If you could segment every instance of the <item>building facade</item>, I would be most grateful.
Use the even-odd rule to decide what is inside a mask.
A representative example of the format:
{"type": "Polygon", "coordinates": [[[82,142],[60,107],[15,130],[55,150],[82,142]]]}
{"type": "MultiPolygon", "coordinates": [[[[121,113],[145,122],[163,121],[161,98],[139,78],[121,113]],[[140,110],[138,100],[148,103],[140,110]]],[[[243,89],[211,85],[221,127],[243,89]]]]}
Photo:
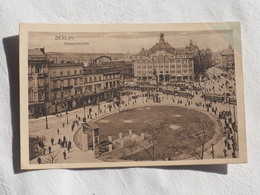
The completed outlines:
{"type": "Polygon", "coordinates": [[[193,79],[195,75],[212,64],[212,52],[208,47],[205,51],[201,51],[198,46],[194,45],[192,39],[187,47],[181,48],[175,48],[171,46],[168,42],[165,42],[163,33],[161,32],[159,42],[152,47],[148,50],[143,49],[135,56],[134,65],[134,76],[141,80],[146,80],[155,79],[159,82],[181,81],[185,80],[189,80],[193,79]]]}
{"type": "MultiPolygon", "coordinates": [[[[83,79],[84,81],[84,105],[91,105],[104,101],[110,100],[110,99],[119,97],[119,92],[121,88],[120,81],[121,77],[120,75],[120,71],[112,64],[108,65],[108,64],[109,63],[105,62],[103,63],[95,64],[91,64],[87,67],[84,67],[83,79]]],[[[101,57],[104,58],[108,58],[105,56],[101,57]]]]}
{"type": "Polygon", "coordinates": [[[69,61],[52,61],[49,65],[49,89],[48,87],[49,95],[49,114],[53,114],[70,110],[81,107],[82,105],[83,85],[83,81],[82,77],[83,73],[83,63],[79,62],[69,61]]]}
{"type": "Polygon", "coordinates": [[[28,96],[29,106],[28,110],[29,114],[29,117],[36,117],[44,115],[46,110],[46,103],[48,100],[48,93],[46,89],[48,88],[48,68],[49,62],[44,52],[44,51],[43,47],[42,49],[29,49],[28,52],[28,96]]]}
{"type": "Polygon", "coordinates": [[[169,43],[164,41],[164,36],[161,32],[159,42],[160,43],[156,43],[153,47],[148,50],[142,49],[136,56],[134,63],[134,76],[139,79],[144,80],[157,79],[158,82],[168,82],[171,80],[175,80],[192,79],[194,76],[194,54],[188,50],[182,49],[176,49],[172,47],[169,43]]]}
{"type": "Polygon", "coordinates": [[[228,68],[234,68],[235,64],[234,53],[234,51],[231,45],[229,45],[228,48],[221,51],[221,56],[222,66],[228,68]]]}
{"type": "MultiPolygon", "coordinates": [[[[111,63],[105,65],[101,63],[88,66],[89,67],[84,67],[84,63],[80,62],[60,60],[61,61],[51,59],[44,51],[44,49],[30,49],[28,57],[28,89],[29,111],[29,118],[36,118],[47,114],[55,114],[68,111],[88,105],[93,105],[101,101],[117,97],[119,96],[120,84],[120,80],[121,78],[119,69],[117,70],[110,58],[111,63]]],[[[98,59],[104,58],[102,57],[98,59]]]]}

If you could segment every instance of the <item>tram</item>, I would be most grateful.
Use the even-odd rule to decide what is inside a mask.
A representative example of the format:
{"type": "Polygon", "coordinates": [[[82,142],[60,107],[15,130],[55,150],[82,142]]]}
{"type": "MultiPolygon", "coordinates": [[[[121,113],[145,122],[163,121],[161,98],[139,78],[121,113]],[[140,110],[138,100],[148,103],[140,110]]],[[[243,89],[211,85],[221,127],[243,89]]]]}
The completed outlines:
{"type": "Polygon", "coordinates": [[[204,96],[204,100],[207,101],[220,102],[224,102],[225,100],[225,96],[223,95],[217,94],[205,93],[204,96]]]}

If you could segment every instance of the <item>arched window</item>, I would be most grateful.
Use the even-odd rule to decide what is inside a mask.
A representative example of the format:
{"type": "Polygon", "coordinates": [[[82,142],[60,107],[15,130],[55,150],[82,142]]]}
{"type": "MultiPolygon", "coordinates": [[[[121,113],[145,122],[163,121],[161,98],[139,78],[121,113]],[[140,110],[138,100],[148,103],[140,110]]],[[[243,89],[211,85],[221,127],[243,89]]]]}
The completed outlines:
{"type": "Polygon", "coordinates": [[[152,61],[157,61],[157,59],[158,61],[157,56],[153,56],[152,59],[152,61]]]}
{"type": "Polygon", "coordinates": [[[53,75],[53,77],[56,77],[56,72],[54,70],[53,75]]]}
{"type": "Polygon", "coordinates": [[[167,55],[164,57],[165,63],[169,63],[170,59],[168,55],[167,55]]]}

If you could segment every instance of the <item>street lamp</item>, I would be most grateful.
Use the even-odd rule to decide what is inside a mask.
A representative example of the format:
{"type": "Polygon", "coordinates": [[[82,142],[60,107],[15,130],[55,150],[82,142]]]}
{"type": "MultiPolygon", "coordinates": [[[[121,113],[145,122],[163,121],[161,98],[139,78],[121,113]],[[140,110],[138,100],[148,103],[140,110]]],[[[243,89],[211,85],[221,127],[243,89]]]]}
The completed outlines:
{"type": "Polygon", "coordinates": [[[84,112],[84,118],[86,118],[85,109],[85,101],[83,99],[83,104],[84,108],[83,106],[84,112]]]}
{"type": "Polygon", "coordinates": [[[48,120],[47,115],[48,111],[47,107],[47,103],[45,103],[45,113],[46,125],[46,129],[48,129],[48,120]]]}

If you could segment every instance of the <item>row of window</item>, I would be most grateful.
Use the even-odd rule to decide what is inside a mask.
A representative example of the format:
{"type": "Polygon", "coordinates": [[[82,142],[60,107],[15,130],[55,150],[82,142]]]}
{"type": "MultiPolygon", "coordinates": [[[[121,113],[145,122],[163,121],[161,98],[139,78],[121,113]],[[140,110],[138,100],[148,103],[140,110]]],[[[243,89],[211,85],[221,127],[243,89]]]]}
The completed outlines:
{"type": "Polygon", "coordinates": [[[144,63],[150,64],[155,63],[153,64],[160,63],[170,63],[168,62],[176,64],[181,63],[185,64],[191,62],[190,60],[186,59],[183,60],[179,59],[175,60],[171,60],[167,59],[168,60],[160,59],[156,60],[158,59],[151,59],[153,60],[145,61],[135,61],[136,64],[146,64],[144,63]]]}
{"type": "MultiPolygon", "coordinates": [[[[179,70],[175,71],[174,70],[170,71],[171,75],[172,74],[178,73],[176,74],[184,73],[185,74],[194,72],[193,71],[193,69],[188,69],[190,70],[181,70],[183,71],[179,70]]],[[[140,75],[144,74],[142,75],[146,74],[146,73],[151,75],[152,73],[153,75],[153,71],[146,71],[148,72],[144,71],[137,71],[138,76],[139,75],[140,75]]],[[[169,72],[169,71],[164,72],[167,74],[169,74],[169,72]]],[[[163,71],[161,71],[159,74],[161,73],[162,75],[163,73],[163,71]]]]}
{"type": "Polygon", "coordinates": [[[44,101],[45,99],[45,95],[44,91],[41,91],[37,92],[29,89],[28,94],[29,103],[30,102],[37,102],[44,101]]]}
{"type": "Polygon", "coordinates": [[[48,71],[47,70],[47,66],[43,65],[44,66],[39,66],[29,65],[28,68],[28,72],[29,74],[34,73],[39,73],[37,74],[42,73],[47,73],[48,71]]]}
{"type": "MultiPolygon", "coordinates": [[[[165,55],[167,56],[160,55],[157,57],[158,56],[154,56],[153,55],[152,60],[158,60],[156,59],[160,60],[164,60],[162,59],[169,60],[171,56],[172,57],[175,58],[177,57],[186,58],[194,56],[194,54],[177,54],[175,55],[169,56],[165,55]]],[[[135,58],[137,59],[142,59],[140,60],[145,59],[148,57],[143,56],[139,56],[137,57],[135,58]]]]}
{"type": "MultiPolygon", "coordinates": [[[[69,98],[70,97],[74,95],[80,95],[84,93],[85,94],[92,93],[97,92],[95,93],[102,91],[102,85],[100,84],[96,84],[98,85],[90,86],[86,86],[84,90],[82,89],[84,88],[74,88],[70,90],[67,90],[55,92],[52,95],[53,99],[69,98]]],[[[106,89],[107,89],[115,87],[119,85],[119,81],[113,81],[109,82],[106,82],[105,90],[106,89]]]]}
{"type": "Polygon", "coordinates": [[[74,75],[73,72],[72,73],[69,69],[66,73],[63,71],[58,72],[60,73],[56,73],[55,70],[52,74],[53,77],[60,76],[60,77],[64,76],[68,76],[77,75],[78,73],[81,75],[82,74],[82,70],[79,70],[79,72],[77,70],[74,70],[74,75]]]}
{"type": "MultiPolygon", "coordinates": [[[[175,65],[170,65],[172,66],[166,65],[160,65],[158,66],[147,66],[147,69],[156,69],[157,67],[162,68],[164,67],[166,69],[172,68],[173,70],[175,67],[175,65]]],[[[187,67],[191,68],[192,66],[192,64],[186,65],[188,64],[183,64],[185,65],[176,65],[177,68],[182,68],[180,67],[184,68],[188,68],[187,67]]],[[[146,66],[144,65],[140,66],[142,65],[137,65],[137,69],[146,69],[146,66]]]]}
{"type": "Polygon", "coordinates": [[[68,86],[79,85],[83,84],[82,79],[83,78],[77,78],[73,79],[69,79],[54,81],[52,83],[52,87],[55,88],[66,87],[68,86]]]}
{"type": "MultiPolygon", "coordinates": [[[[102,81],[102,76],[95,76],[93,77],[86,77],[84,82],[87,83],[95,82],[102,81]]],[[[120,78],[119,77],[119,75],[117,74],[113,75],[107,75],[103,76],[103,80],[107,80],[120,78]]]]}

